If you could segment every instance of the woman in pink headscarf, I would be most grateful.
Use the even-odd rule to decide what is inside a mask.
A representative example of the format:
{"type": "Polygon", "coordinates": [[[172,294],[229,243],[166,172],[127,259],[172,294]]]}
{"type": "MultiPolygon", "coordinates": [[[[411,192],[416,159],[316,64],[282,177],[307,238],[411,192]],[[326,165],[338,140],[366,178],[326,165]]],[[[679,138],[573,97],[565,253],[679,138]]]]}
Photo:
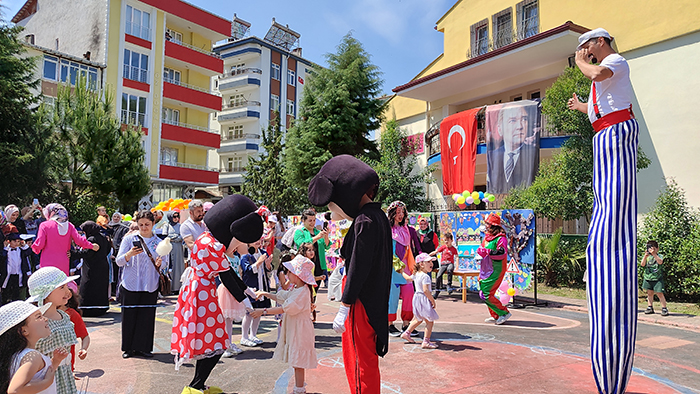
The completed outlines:
{"type": "Polygon", "coordinates": [[[44,208],[44,215],[48,220],[40,224],[38,231],[37,237],[32,246],[33,251],[38,254],[40,253],[40,266],[45,267],[49,266],[56,267],[63,271],[67,275],[69,275],[69,261],[68,252],[70,251],[71,241],[75,242],[77,246],[87,249],[91,249],[95,251],[99,250],[99,245],[90,242],[84,237],[79,235],[75,227],[68,220],[68,214],[65,208],[61,205],[53,202],[44,208]]]}

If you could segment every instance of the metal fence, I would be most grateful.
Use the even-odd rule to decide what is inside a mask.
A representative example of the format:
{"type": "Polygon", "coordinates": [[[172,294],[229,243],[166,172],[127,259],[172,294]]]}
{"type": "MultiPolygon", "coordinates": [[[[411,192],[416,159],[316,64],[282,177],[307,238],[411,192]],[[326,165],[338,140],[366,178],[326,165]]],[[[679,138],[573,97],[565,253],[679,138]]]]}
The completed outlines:
{"type": "Polygon", "coordinates": [[[536,18],[523,20],[519,29],[502,29],[496,32],[492,38],[486,37],[476,40],[473,47],[469,48],[466,55],[468,59],[475,58],[497,49],[527,38],[539,33],[539,24],[536,18]]]}

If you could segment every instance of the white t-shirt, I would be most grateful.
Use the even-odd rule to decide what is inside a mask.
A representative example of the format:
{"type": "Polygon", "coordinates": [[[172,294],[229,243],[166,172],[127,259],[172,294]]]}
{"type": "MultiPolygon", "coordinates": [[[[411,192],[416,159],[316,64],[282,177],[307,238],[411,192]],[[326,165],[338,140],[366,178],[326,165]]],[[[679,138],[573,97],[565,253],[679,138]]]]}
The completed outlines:
{"type": "MultiPolygon", "coordinates": [[[[612,77],[600,82],[595,82],[596,88],[598,108],[601,116],[604,116],[613,112],[629,108],[633,95],[633,91],[629,74],[630,72],[628,62],[620,55],[616,53],[608,55],[599,65],[610,69],[613,73],[612,77]]],[[[591,124],[597,120],[593,104],[593,96],[591,87],[588,103],[588,114],[591,124]]]]}
{"type": "Polygon", "coordinates": [[[192,236],[192,240],[196,241],[199,236],[207,230],[206,226],[203,220],[199,222],[199,224],[195,223],[190,217],[185,222],[181,224],[180,229],[180,234],[183,239],[188,236],[192,236]]]}
{"type": "Polygon", "coordinates": [[[422,271],[418,271],[413,276],[414,278],[415,292],[420,293],[424,293],[424,285],[427,284],[429,285],[429,290],[432,291],[431,288],[432,282],[431,277],[422,271]]]}

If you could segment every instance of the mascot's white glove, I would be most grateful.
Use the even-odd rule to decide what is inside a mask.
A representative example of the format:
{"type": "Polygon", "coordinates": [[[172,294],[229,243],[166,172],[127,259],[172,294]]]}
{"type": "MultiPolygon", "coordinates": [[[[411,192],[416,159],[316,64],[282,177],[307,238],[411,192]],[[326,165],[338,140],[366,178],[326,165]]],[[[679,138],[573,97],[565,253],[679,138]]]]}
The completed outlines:
{"type": "Polygon", "coordinates": [[[243,303],[247,312],[253,312],[254,310],[254,308],[253,308],[249,298],[246,297],[243,301],[242,303],[243,303]]]}
{"type": "Polygon", "coordinates": [[[244,294],[245,294],[254,299],[257,299],[257,294],[256,296],[255,290],[249,287],[248,286],[244,292],[244,294]]]}
{"type": "Polygon", "coordinates": [[[338,312],[335,317],[333,323],[333,328],[335,332],[339,333],[343,333],[345,330],[345,322],[348,316],[350,308],[349,306],[341,305],[338,312]]]}

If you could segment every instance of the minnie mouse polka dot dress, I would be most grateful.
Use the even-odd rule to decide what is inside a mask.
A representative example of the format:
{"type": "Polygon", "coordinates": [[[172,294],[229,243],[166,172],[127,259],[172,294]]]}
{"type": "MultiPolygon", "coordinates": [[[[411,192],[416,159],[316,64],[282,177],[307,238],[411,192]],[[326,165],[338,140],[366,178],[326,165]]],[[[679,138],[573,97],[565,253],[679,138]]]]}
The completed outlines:
{"type": "Polygon", "coordinates": [[[175,355],[175,366],[177,371],[182,364],[192,359],[197,360],[222,354],[230,343],[225,331],[224,318],[218,302],[214,277],[219,273],[229,269],[229,263],[224,253],[225,249],[224,245],[216,241],[209,232],[204,232],[195,242],[192,249],[192,257],[191,264],[194,270],[191,280],[182,287],[178,298],[177,307],[174,314],[171,341],[171,353],[175,355]]]}

